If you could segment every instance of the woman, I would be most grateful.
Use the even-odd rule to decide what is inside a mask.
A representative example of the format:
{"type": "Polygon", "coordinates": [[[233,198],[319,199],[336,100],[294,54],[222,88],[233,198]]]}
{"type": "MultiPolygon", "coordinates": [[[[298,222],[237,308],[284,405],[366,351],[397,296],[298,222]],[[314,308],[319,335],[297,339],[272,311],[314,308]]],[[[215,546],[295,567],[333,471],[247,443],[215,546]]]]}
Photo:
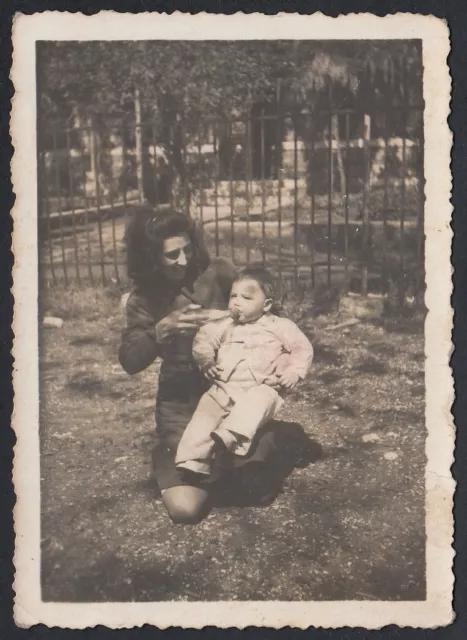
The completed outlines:
{"type": "MultiPolygon", "coordinates": [[[[236,274],[234,267],[226,260],[219,258],[210,260],[200,230],[183,214],[168,208],[151,209],[144,207],[136,211],[127,231],[128,272],[135,285],[127,303],[127,328],[123,331],[119,357],[120,363],[130,375],[146,369],[158,356],[162,359],[156,403],[156,441],[153,453],[154,474],[162,494],[162,500],[171,519],[178,523],[193,523],[199,521],[209,510],[212,484],[188,479],[175,467],[175,455],[179,441],[200,399],[208,385],[194,364],[191,353],[193,337],[197,330],[208,321],[226,315],[230,289],[236,274]]],[[[271,455],[276,448],[273,431],[268,429],[258,439],[251,456],[234,464],[230,459],[225,466],[243,467],[240,474],[229,480],[236,486],[247,483],[249,491],[263,492],[274,476],[264,463],[271,460],[271,455]]]]}

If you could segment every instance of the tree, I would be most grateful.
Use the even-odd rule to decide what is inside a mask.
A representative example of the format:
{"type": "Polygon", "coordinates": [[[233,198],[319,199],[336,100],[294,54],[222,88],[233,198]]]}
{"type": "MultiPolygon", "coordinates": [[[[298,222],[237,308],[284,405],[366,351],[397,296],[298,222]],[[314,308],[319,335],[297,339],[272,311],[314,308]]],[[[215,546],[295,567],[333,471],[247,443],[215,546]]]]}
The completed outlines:
{"type": "MultiPolygon", "coordinates": [[[[90,117],[104,139],[111,120],[125,120],[131,129],[135,121],[135,89],[139,96],[142,120],[151,124],[143,130],[143,148],[148,148],[150,135],[157,137],[158,144],[164,148],[171,167],[181,183],[189,182],[183,153],[187,143],[197,141],[200,123],[210,118],[227,123],[234,113],[239,118],[246,117],[256,104],[270,105],[277,110],[277,89],[280,82],[283,110],[305,110],[312,113],[323,104],[341,108],[355,104],[383,104],[389,93],[404,102],[421,88],[421,70],[420,51],[415,43],[399,42],[337,41],[124,41],[115,42],[38,42],[38,102],[39,124],[50,120],[87,122],[90,117]]],[[[310,139],[309,120],[303,119],[300,133],[305,140],[310,139]]],[[[337,163],[342,172],[342,157],[337,163]]],[[[393,127],[399,126],[398,120],[394,119],[393,127]]],[[[339,136],[338,126],[334,134],[339,136]]]]}
{"type": "MultiPolygon", "coordinates": [[[[288,106],[292,108],[305,109],[311,114],[319,108],[334,110],[358,107],[364,114],[379,109],[385,113],[384,131],[373,130],[374,135],[406,136],[409,128],[400,116],[400,112],[391,113],[387,108],[393,106],[422,105],[422,69],[420,44],[416,41],[327,41],[319,44],[296,40],[293,57],[295,68],[289,84],[288,106]]],[[[328,131],[329,140],[336,140],[336,157],[340,180],[341,194],[346,192],[346,180],[340,141],[343,137],[337,117],[321,125],[328,131]]],[[[301,137],[307,142],[309,152],[313,136],[314,118],[297,119],[301,137]]]]}

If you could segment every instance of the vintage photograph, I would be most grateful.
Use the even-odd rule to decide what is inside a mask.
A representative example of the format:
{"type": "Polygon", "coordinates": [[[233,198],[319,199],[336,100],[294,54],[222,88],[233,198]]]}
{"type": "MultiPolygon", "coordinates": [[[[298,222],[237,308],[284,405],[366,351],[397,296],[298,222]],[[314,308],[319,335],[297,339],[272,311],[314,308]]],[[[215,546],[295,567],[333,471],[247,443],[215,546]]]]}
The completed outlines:
{"type": "MultiPolygon", "coordinates": [[[[423,37],[398,37],[394,27],[386,37],[318,37],[295,37],[292,30],[272,39],[216,37],[216,30],[195,39],[170,34],[157,38],[75,36],[35,37],[32,44],[35,90],[29,109],[34,111],[35,210],[30,212],[29,238],[36,239],[38,374],[39,555],[37,569],[41,603],[53,603],[355,602],[359,604],[427,602],[427,357],[427,172],[425,146],[427,110],[423,37]]],[[[449,253],[439,257],[442,271],[449,268],[449,253]]]]}

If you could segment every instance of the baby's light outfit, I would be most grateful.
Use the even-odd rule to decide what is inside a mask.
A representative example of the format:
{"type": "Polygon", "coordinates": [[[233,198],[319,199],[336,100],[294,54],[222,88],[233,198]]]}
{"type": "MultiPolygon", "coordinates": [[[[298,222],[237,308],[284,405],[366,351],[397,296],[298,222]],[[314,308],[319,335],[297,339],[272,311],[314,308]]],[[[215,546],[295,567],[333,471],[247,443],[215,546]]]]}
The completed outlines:
{"type": "Polygon", "coordinates": [[[272,419],[283,403],[281,396],[270,384],[277,383],[276,375],[292,369],[301,379],[305,377],[311,365],[313,350],[309,340],[291,320],[266,313],[254,323],[237,324],[230,318],[207,324],[196,335],[193,345],[193,355],[197,364],[202,368],[216,364],[221,368],[221,376],[200,399],[197,408],[180,441],[176,456],[177,467],[209,476],[214,445],[214,438],[219,438],[229,450],[238,455],[246,455],[259,428],[272,419]]]}

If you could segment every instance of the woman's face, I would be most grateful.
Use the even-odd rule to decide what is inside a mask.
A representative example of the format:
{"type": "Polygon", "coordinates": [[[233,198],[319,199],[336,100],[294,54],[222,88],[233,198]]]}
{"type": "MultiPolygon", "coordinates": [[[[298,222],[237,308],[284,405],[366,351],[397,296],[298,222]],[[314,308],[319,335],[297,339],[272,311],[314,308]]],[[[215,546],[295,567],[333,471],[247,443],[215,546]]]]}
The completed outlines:
{"type": "Polygon", "coordinates": [[[192,243],[187,233],[183,233],[165,239],[163,243],[161,261],[162,267],[167,278],[172,281],[179,281],[184,279],[186,275],[188,266],[193,256],[193,248],[192,243]]]}

